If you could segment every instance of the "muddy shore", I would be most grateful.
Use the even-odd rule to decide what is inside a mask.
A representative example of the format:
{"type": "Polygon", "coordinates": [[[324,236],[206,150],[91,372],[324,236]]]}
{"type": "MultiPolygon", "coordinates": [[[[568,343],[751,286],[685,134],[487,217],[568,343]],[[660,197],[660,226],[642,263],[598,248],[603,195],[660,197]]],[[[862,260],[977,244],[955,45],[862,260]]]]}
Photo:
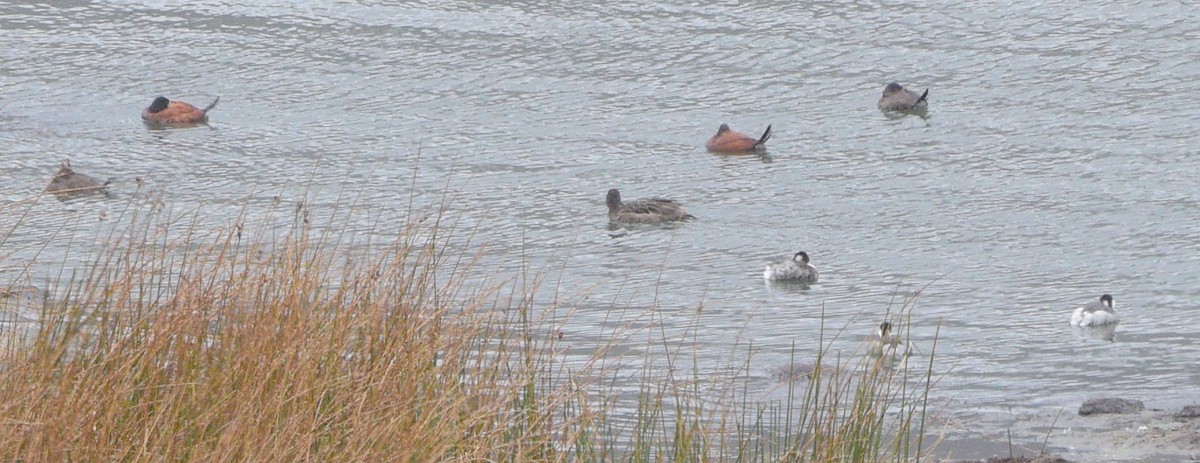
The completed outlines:
{"type": "Polygon", "coordinates": [[[971,438],[947,437],[938,447],[937,455],[945,462],[1027,462],[1046,463],[1063,461],[1097,463],[1105,462],[1170,463],[1200,461],[1200,417],[1193,416],[1196,410],[1195,406],[1172,409],[1151,409],[1130,413],[1081,416],[1077,410],[1016,416],[1007,429],[998,430],[995,436],[982,436],[971,438]]]}

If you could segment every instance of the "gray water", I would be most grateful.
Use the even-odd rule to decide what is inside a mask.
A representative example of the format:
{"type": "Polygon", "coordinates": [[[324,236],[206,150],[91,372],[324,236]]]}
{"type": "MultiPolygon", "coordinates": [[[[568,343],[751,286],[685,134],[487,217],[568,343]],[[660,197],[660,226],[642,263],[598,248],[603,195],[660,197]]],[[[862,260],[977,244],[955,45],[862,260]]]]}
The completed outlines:
{"type": "MultiPolygon", "coordinates": [[[[580,302],[560,329],[583,354],[617,318],[658,322],[667,338],[691,343],[714,370],[743,357],[732,345],[753,345],[752,383],[769,391],[771,369],[814,352],[821,327],[845,331],[834,347],[849,354],[904,299],[919,291],[907,330],[927,354],[938,328],[935,403],[962,436],[987,433],[1013,416],[1076,408],[1086,397],[1113,395],[1145,400],[1150,407],[1170,408],[1200,401],[1196,271],[1200,261],[1200,127],[1200,27],[1195,8],[1169,1],[1104,6],[1054,0],[1029,7],[1001,2],[765,2],[754,4],[567,2],[346,2],[278,7],[276,2],[108,2],[0,3],[1,200],[31,212],[4,245],[5,275],[37,259],[62,264],[64,235],[86,237],[132,198],[140,177],[177,211],[200,211],[200,226],[225,226],[247,205],[308,198],[316,211],[353,199],[368,212],[345,226],[385,236],[409,220],[410,199],[417,209],[435,207],[446,197],[460,228],[480,231],[485,266],[503,276],[540,267],[580,302]],[[683,201],[698,220],[671,227],[608,228],[603,194],[615,186],[628,198],[663,196],[683,201]],[[203,106],[220,95],[209,126],[183,130],[148,130],[138,114],[158,94],[203,106]],[[37,195],[67,157],[80,172],[116,181],[113,195],[61,201],[37,195]],[[1105,293],[1113,294],[1123,318],[1112,343],[1074,330],[1067,325],[1070,310],[1105,293]],[[769,157],[712,155],[702,148],[721,122],[755,136],[772,123],[769,157]],[[811,288],[765,285],[760,276],[764,262],[807,250],[823,277],[811,288]],[[888,117],[874,107],[884,84],[894,80],[931,93],[928,116],[888,117]]],[[[648,348],[640,337],[628,349],[648,348]]]]}

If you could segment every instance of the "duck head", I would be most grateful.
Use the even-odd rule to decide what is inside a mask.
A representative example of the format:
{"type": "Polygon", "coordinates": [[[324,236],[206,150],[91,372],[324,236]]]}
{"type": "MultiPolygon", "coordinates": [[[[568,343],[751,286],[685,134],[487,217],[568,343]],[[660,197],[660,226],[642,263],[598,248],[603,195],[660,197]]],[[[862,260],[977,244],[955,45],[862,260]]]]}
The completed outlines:
{"type": "Polygon", "coordinates": [[[606,201],[607,205],[610,210],[614,210],[619,209],[622,203],[620,194],[617,189],[614,188],[609,190],[607,194],[606,201]]]}
{"type": "Polygon", "coordinates": [[[156,113],[161,111],[167,108],[170,103],[169,99],[162,96],[158,96],[160,97],[155,98],[149,108],[150,113],[156,113]]]}

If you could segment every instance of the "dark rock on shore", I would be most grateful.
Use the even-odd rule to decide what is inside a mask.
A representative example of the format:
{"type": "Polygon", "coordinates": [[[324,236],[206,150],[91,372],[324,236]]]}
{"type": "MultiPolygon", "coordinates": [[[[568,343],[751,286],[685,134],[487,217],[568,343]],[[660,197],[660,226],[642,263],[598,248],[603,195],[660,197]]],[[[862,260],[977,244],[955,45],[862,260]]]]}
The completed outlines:
{"type": "Polygon", "coordinates": [[[1070,463],[1069,461],[1059,457],[1051,455],[1043,455],[1036,457],[1029,457],[1025,456],[1015,457],[993,457],[986,460],[964,460],[956,463],[1070,463]]]}
{"type": "Polygon", "coordinates": [[[1024,457],[1014,457],[1000,458],[996,457],[986,460],[986,463],[1070,463],[1066,460],[1052,455],[1044,455],[1036,458],[1024,457]]]}
{"type": "Polygon", "coordinates": [[[1140,401],[1116,398],[1096,398],[1085,401],[1080,407],[1078,413],[1081,416],[1086,416],[1098,414],[1123,414],[1140,412],[1145,410],[1144,403],[1140,401]]]}
{"type": "Polygon", "coordinates": [[[1177,418],[1200,418],[1200,405],[1189,405],[1182,408],[1183,409],[1174,416],[1177,418]]]}

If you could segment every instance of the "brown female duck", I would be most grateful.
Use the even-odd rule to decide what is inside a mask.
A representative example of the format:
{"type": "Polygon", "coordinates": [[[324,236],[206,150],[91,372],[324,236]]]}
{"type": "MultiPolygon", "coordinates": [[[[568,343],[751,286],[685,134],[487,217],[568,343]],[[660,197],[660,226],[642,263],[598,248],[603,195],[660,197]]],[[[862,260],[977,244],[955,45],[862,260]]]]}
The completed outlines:
{"type": "Polygon", "coordinates": [[[671,221],[679,221],[695,217],[687,213],[681,204],[672,200],[657,198],[639,199],[623,203],[618,189],[610,189],[607,194],[606,202],[608,207],[610,221],[614,223],[657,223],[671,221]]]}
{"type": "Polygon", "coordinates": [[[922,93],[918,93],[912,90],[908,90],[896,82],[892,82],[886,86],[878,103],[878,108],[883,111],[894,111],[917,112],[927,110],[927,99],[929,90],[927,89],[922,93]]]}
{"type": "Polygon", "coordinates": [[[83,193],[92,192],[98,192],[102,191],[108,187],[110,181],[102,182],[90,176],[75,172],[70,166],[70,161],[64,161],[61,165],[59,170],[44,191],[55,194],[83,193]]]}

